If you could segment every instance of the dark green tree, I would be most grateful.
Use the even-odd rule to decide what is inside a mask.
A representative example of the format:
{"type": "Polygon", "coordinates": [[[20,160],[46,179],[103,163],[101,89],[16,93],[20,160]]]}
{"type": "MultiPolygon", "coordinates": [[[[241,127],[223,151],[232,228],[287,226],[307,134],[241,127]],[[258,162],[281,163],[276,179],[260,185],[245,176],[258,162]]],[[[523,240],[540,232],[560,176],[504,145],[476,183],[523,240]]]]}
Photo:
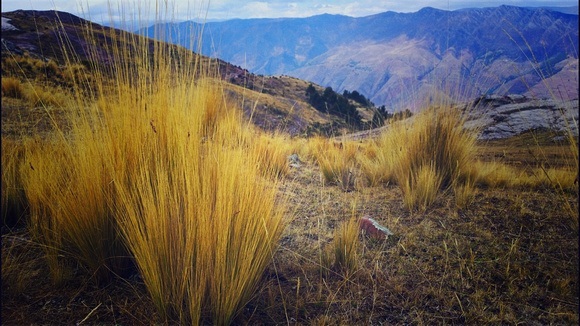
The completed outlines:
{"type": "Polygon", "coordinates": [[[319,111],[338,116],[339,117],[345,120],[345,122],[353,127],[358,128],[362,127],[362,119],[355,106],[349,103],[347,98],[337,93],[330,87],[326,87],[321,96],[311,83],[306,90],[306,94],[311,105],[319,111]]]}

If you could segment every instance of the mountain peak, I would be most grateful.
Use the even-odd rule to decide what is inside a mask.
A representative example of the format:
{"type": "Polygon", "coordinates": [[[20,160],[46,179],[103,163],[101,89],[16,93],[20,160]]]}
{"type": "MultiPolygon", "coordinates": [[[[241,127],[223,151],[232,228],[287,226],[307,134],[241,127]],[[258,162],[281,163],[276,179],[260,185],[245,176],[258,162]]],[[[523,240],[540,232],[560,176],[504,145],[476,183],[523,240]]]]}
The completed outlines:
{"type": "Polygon", "coordinates": [[[446,10],[439,9],[432,7],[431,7],[427,6],[429,7],[424,7],[415,13],[420,13],[422,14],[427,13],[431,14],[432,13],[440,13],[448,11],[446,10]]]}
{"type": "Polygon", "coordinates": [[[344,17],[351,17],[349,16],[344,15],[340,14],[336,14],[324,13],[323,14],[315,15],[311,17],[326,18],[344,17]]]}

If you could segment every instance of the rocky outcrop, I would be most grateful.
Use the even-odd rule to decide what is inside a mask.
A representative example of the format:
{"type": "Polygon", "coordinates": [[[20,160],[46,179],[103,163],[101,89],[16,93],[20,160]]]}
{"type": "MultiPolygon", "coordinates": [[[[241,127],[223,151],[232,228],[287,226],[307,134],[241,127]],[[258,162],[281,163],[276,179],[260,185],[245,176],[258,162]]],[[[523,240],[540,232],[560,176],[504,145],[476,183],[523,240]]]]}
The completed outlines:
{"type": "Polygon", "coordinates": [[[467,109],[469,118],[466,124],[466,128],[479,130],[479,139],[486,140],[506,138],[517,135],[530,130],[549,130],[559,133],[569,132],[578,137],[579,101],[575,100],[561,102],[550,99],[535,100],[519,95],[511,95],[509,96],[487,96],[477,99],[471,109],[467,109]]]}
{"type": "Polygon", "coordinates": [[[4,30],[10,31],[8,30],[18,30],[16,27],[11,24],[10,23],[10,19],[3,17],[1,19],[1,28],[4,32],[4,30]]]}

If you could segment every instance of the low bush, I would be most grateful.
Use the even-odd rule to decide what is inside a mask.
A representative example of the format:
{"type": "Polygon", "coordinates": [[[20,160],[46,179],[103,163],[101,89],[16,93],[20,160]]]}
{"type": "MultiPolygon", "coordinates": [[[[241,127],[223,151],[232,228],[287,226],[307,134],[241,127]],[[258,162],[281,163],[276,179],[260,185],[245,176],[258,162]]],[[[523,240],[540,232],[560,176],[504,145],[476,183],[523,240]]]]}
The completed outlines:
{"type": "Polygon", "coordinates": [[[2,96],[21,99],[24,98],[24,88],[22,84],[19,79],[12,77],[2,77],[1,86],[2,96]]]}

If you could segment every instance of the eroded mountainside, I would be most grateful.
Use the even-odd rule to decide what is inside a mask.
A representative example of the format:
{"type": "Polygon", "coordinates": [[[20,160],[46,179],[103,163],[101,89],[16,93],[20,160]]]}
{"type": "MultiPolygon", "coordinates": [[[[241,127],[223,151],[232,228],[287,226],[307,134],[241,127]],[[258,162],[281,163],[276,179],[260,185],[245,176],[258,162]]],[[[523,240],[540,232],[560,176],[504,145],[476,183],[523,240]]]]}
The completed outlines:
{"type": "MultiPolygon", "coordinates": [[[[418,109],[434,98],[446,97],[472,99],[483,94],[520,94],[535,98],[578,99],[578,16],[541,8],[525,8],[509,6],[501,6],[496,8],[469,9],[450,11],[426,8],[414,13],[387,12],[371,16],[358,18],[336,15],[323,15],[305,18],[231,20],[223,22],[209,22],[204,27],[202,53],[220,58],[256,73],[271,75],[287,74],[339,90],[358,90],[377,104],[398,109],[411,107],[418,109]]],[[[187,31],[201,30],[192,21],[151,27],[140,32],[154,37],[154,30],[163,31],[156,37],[192,48],[192,39],[187,31]]]]}

